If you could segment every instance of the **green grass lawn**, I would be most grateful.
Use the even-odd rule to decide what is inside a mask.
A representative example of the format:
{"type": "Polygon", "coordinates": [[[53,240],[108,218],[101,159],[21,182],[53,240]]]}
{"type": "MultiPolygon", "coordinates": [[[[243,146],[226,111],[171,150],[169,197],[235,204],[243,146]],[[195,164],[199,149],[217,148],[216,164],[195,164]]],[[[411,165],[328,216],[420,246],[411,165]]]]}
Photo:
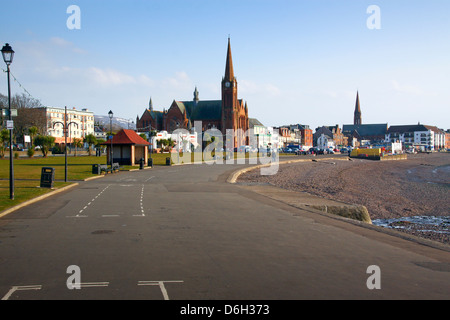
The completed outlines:
{"type": "MultiPolygon", "coordinates": [[[[40,188],[40,181],[30,180],[14,180],[14,200],[10,199],[9,179],[7,180],[0,180],[0,212],[9,208],[20,204],[26,201],[38,197],[54,190],[47,188],[40,188]]],[[[72,183],[58,182],[54,182],[54,189],[60,188],[71,184],[72,183]]]]}

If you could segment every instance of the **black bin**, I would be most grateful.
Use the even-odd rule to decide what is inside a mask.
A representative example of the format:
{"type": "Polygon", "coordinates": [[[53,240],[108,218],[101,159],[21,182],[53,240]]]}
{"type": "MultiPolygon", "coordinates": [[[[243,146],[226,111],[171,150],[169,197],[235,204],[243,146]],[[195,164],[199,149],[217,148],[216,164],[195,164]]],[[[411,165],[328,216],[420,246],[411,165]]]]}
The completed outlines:
{"type": "Polygon", "coordinates": [[[171,158],[170,157],[166,157],[166,165],[169,166],[171,165],[171,158]]]}
{"type": "Polygon", "coordinates": [[[149,158],[148,161],[148,165],[149,167],[153,167],[153,158],[149,158]]]}
{"type": "Polygon", "coordinates": [[[40,187],[47,188],[53,188],[54,184],[55,169],[50,167],[43,167],[41,173],[41,178],[40,187]]]}
{"type": "Polygon", "coordinates": [[[101,172],[100,165],[98,164],[93,164],[92,167],[92,174],[100,174],[101,172]]]}
{"type": "Polygon", "coordinates": [[[141,158],[140,161],[140,168],[141,170],[145,168],[144,167],[145,162],[144,158],[141,158]]]}

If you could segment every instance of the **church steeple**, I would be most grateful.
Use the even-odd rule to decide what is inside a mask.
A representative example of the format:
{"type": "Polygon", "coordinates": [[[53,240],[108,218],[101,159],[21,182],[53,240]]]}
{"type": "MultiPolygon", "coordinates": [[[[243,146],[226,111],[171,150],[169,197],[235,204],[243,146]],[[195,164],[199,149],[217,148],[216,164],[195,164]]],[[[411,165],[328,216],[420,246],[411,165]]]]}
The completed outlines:
{"type": "Polygon", "coordinates": [[[153,111],[153,107],[152,98],[150,98],[149,105],[149,110],[152,111],[153,111]]]}
{"type": "Polygon", "coordinates": [[[194,95],[194,99],[193,100],[195,103],[196,105],[199,101],[199,93],[197,89],[197,87],[195,87],[194,95]]]}
{"type": "Polygon", "coordinates": [[[354,120],[354,125],[361,125],[362,123],[362,115],[360,105],[359,97],[359,93],[357,90],[356,105],[355,103],[354,120]]]}
{"type": "Polygon", "coordinates": [[[234,74],[230,42],[230,38],[228,38],[228,43],[227,56],[226,61],[225,74],[222,80],[222,126],[221,124],[222,130],[229,129],[234,129],[236,124],[236,114],[238,105],[237,92],[237,82],[234,74]]]}
{"type": "Polygon", "coordinates": [[[228,38],[228,44],[227,57],[226,64],[225,75],[224,80],[230,81],[230,82],[234,81],[234,74],[232,58],[230,40],[230,38],[228,38]]]}

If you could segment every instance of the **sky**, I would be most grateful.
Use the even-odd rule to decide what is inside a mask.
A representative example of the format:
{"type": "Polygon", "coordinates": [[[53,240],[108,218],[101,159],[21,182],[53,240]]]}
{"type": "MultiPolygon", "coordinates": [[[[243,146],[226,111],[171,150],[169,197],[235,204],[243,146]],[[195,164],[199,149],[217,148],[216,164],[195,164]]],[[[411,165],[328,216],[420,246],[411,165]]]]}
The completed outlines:
{"type": "MultiPolygon", "coordinates": [[[[98,115],[106,115],[111,109],[115,116],[134,121],[143,114],[151,98],[155,110],[168,109],[173,100],[184,101],[192,100],[195,87],[199,90],[199,100],[221,100],[221,81],[225,71],[227,44],[230,37],[234,68],[238,83],[238,98],[247,101],[250,118],[255,118],[268,127],[300,123],[312,127],[352,124],[357,90],[360,97],[363,123],[386,123],[390,125],[421,124],[434,125],[443,129],[450,129],[450,0],[293,0],[85,0],[18,0],[2,2],[0,25],[0,43],[10,43],[15,53],[11,71],[17,81],[12,81],[12,93],[28,93],[46,106],[88,109],[98,115]],[[79,11],[73,11],[71,5],[76,5],[79,11]]],[[[7,94],[7,77],[0,81],[0,93],[7,94]]],[[[0,61],[3,71],[7,67],[0,61]]]]}

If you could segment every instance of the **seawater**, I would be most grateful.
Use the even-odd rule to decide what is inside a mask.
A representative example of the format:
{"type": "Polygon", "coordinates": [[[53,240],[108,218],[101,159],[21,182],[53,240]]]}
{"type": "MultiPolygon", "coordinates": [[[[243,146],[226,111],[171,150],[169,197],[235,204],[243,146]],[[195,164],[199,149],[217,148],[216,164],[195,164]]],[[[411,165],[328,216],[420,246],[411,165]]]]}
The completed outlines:
{"type": "Polygon", "coordinates": [[[419,228],[420,231],[430,231],[440,233],[450,234],[450,216],[413,216],[411,217],[405,217],[389,219],[377,219],[372,221],[373,224],[378,226],[395,229],[407,229],[409,225],[392,225],[393,223],[398,222],[406,222],[413,223],[422,227],[423,229],[419,228]],[[435,230],[434,228],[428,229],[429,226],[435,227],[439,227],[439,230],[435,230]]]}

